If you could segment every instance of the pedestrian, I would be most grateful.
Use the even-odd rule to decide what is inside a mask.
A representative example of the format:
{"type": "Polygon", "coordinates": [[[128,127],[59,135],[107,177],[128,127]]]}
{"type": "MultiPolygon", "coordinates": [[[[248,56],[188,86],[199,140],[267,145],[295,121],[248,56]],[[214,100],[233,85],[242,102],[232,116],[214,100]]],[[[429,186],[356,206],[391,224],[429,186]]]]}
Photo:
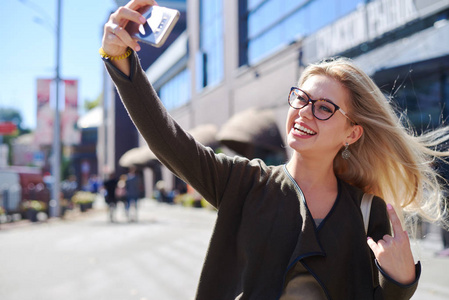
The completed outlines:
{"type": "Polygon", "coordinates": [[[137,222],[138,218],[138,202],[140,195],[140,182],[138,176],[137,176],[135,167],[130,167],[127,176],[125,186],[126,192],[126,196],[125,211],[129,222],[133,221],[137,222]]]}
{"type": "Polygon", "coordinates": [[[435,172],[429,164],[433,159],[449,155],[428,147],[448,139],[448,128],[443,128],[422,136],[416,136],[398,119],[392,106],[372,80],[348,59],[332,59],[308,66],[303,72],[297,86],[286,92],[290,106],[286,120],[287,145],[293,150],[290,160],[283,166],[268,166],[261,160],[215,154],[213,150],[198,143],[175,122],[164,108],[141,66],[137,54],[141,46],[125,31],[129,22],[144,23],[140,12],[143,7],[156,3],[150,0],[133,0],[113,13],[104,27],[102,51],[106,67],[130,116],[151,149],[162,163],[196,190],[218,210],[217,219],[199,282],[196,299],[358,299],[410,299],[416,289],[420,275],[420,262],[415,264],[407,232],[402,228],[403,210],[438,220],[442,219],[439,203],[441,194],[435,172]],[[374,194],[371,204],[363,205],[363,211],[370,207],[370,213],[362,214],[361,200],[367,194],[374,194]]]}
{"type": "Polygon", "coordinates": [[[61,190],[63,194],[64,200],[68,209],[72,209],[73,207],[73,203],[72,198],[77,191],[78,190],[78,186],[77,179],[76,175],[69,175],[69,177],[65,180],[61,182],[61,190]]]}
{"type": "Polygon", "coordinates": [[[115,175],[114,173],[110,173],[107,180],[103,182],[103,186],[105,191],[105,201],[108,206],[108,213],[110,222],[112,223],[116,221],[115,217],[117,204],[117,198],[115,192],[117,188],[118,180],[115,175]]]}
{"type": "Polygon", "coordinates": [[[98,193],[99,188],[101,185],[100,181],[97,175],[98,174],[93,174],[89,177],[88,184],[88,189],[91,193],[96,194],[98,193]]]}
{"type": "Polygon", "coordinates": [[[75,175],[69,175],[69,177],[61,182],[61,196],[62,194],[60,205],[61,210],[60,213],[62,218],[64,218],[67,211],[73,209],[73,203],[72,198],[77,191],[78,189],[77,179],[75,175]]]}
{"type": "Polygon", "coordinates": [[[155,186],[156,188],[156,198],[158,202],[173,204],[174,192],[168,192],[165,186],[165,182],[163,180],[159,180],[156,184],[155,186]]]}
{"type": "Polygon", "coordinates": [[[126,181],[127,175],[125,174],[121,174],[119,178],[115,192],[115,196],[116,196],[118,202],[122,202],[124,205],[126,202],[126,181]]]}

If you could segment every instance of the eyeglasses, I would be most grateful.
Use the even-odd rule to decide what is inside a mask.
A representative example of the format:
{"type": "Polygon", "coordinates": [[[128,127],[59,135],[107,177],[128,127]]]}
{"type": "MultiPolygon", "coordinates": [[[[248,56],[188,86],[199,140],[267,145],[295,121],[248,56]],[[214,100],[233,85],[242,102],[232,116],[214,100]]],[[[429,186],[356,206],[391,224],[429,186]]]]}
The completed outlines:
{"type": "Polygon", "coordinates": [[[321,99],[315,100],[311,99],[307,93],[300,89],[296,87],[292,87],[289,94],[288,102],[291,107],[295,109],[300,109],[305,107],[310,103],[312,103],[312,112],[315,117],[320,120],[327,120],[332,117],[337,110],[341,112],[352,124],[356,125],[357,123],[347,116],[346,112],[345,112],[337,105],[329,100],[325,99],[321,99]]]}

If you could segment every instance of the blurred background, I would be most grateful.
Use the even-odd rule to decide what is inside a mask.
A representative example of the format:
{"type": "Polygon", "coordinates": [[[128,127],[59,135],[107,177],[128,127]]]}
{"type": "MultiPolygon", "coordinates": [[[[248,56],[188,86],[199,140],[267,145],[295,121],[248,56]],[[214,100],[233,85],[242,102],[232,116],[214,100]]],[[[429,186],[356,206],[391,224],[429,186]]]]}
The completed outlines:
{"type": "MultiPolygon", "coordinates": [[[[157,230],[166,230],[163,224],[180,225],[183,239],[189,237],[181,251],[193,242],[200,246],[186,271],[187,285],[179,288],[191,296],[182,297],[170,288],[159,294],[157,299],[189,299],[193,297],[201,263],[215,213],[196,192],[163,167],[146,145],[130,120],[105,70],[99,55],[103,26],[113,11],[128,1],[3,0],[0,13],[3,24],[0,33],[0,226],[0,243],[11,248],[0,247],[0,296],[4,299],[27,299],[16,288],[22,280],[10,281],[5,290],[3,281],[20,275],[10,272],[23,262],[21,257],[10,260],[9,269],[2,268],[1,261],[24,248],[36,247],[36,242],[12,246],[19,233],[24,240],[42,230],[50,230],[43,236],[52,241],[55,235],[73,240],[85,235],[92,224],[126,223],[130,216],[120,191],[129,178],[137,178],[139,209],[139,224],[162,226],[157,230]],[[181,208],[190,209],[184,224],[177,210],[181,208]],[[118,198],[109,201],[112,192],[118,198]],[[68,227],[64,231],[55,225],[68,227]]],[[[269,164],[284,163],[290,155],[284,144],[284,120],[288,108],[287,97],[291,86],[295,86],[302,71],[308,64],[332,56],[348,56],[372,77],[388,98],[396,103],[399,110],[406,111],[417,133],[444,124],[449,114],[449,0],[206,0],[158,1],[159,5],[180,10],[180,18],[165,45],[158,49],[143,44],[139,56],[146,73],[171,115],[200,142],[218,152],[262,159],[269,164]]],[[[414,299],[449,299],[447,267],[449,241],[448,234],[433,224],[421,223],[416,241],[416,251],[430,266],[414,299]]],[[[151,293],[143,282],[140,290],[131,287],[117,299],[156,299],[154,292],[161,284],[151,288],[151,293]]],[[[94,265],[97,261],[97,236],[92,236],[87,260],[94,265]]],[[[109,227],[100,227],[105,237],[118,238],[109,227]]],[[[114,299],[117,285],[110,282],[106,289],[112,293],[106,299],[114,299]]],[[[119,236],[129,236],[130,230],[115,226],[119,236]]],[[[103,299],[95,289],[83,297],[103,299]]],[[[140,238],[149,233],[132,227],[140,238]]],[[[40,250],[50,253],[53,248],[46,245],[40,250]]],[[[34,287],[41,292],[42,282],[34,287]]],[[[80,285],[65,288],[78,290],[80,285]]]]}

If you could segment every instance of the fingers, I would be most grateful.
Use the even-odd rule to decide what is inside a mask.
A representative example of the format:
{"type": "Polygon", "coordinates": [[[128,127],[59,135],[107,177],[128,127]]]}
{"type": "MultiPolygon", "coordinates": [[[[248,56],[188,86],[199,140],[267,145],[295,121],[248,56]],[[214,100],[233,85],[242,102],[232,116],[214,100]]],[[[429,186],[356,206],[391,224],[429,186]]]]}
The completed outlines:
{"type": "Polygon", "coordinates": [[[127,48],[129,47],[136,51],[140,50],[139,44],[134,36],[138,31],[139,26],[145,23],[146,19],[142,15],[148,8],[154,5],[157,5],[156,1],[152,0],[132,0],[124,6],[117,9],[110,17],[107,23],[105,24],[102,42],[102,50],[111,56],[118,56],[124,54],[127,48]]]}
{"type": "Polygon", "coordinates": [[[139,24],[143,24],[147,21],[146,20],[139,12],[133,9],[129,8],[125,6],[126,7],[121,7],[115,12],[111,15],[110,21],[122,27],[124,27],[131,21],[139,24]]]}
{"type": "Polygon", "coordinates": [[[149,6],[155,3],[151,0],[136,0],[129,2],[126,6],[118,8],[110,17],[104,28],[103,45],[103,49],[109,54],[114,55],[112,56],[123,54],[126,50],[129,47],[136,51],[140,51],[140,46],[130,33],[124,28],[129,24],[132,28],[136,28],[140,25],[145,23],[146,20],[136,9],[149,6]]]}
{"type": "Polygon", "coordinates": [[[387,235],[384,235],[382,240],[381,240],[378,242],[382,241],[386,243],[390,243],[394,241],[392,240],[394,240],[392,236],[385,234],[387,235]]]}
{"type": "Polygon", "coordinates": [[[129,2],[124,6],[133,10],[137,10],[141,8],[146,6],[150,6],[157,5],[156,1],[152,0],[134,0],[129,2]]]}
{"type": "Polygon", "coordinates": [[[136,51],[140,51],[140,47],[136,40],[134,40],[128,32],[122,27],[114,23],[113,22],[110,26],[111,37],[110,35],[111,42],[118,46],[124,46],[125,48],[129,47],[136,51]]]}
{"type": "Polygon", "coordinates": [[[377,256],[376,254],[378,253],[379,249],[379,247],[377,243],[370,237],[367,238],[367,243],[368,245],[376,256],[377,256]]]}
{"type": "Polygon", "coordinates": [[[386,235],[376,243],[372,238],[368,237],[367,243],[373,252],[380,267],[393,279],[403,284],[412,283],[415,277],[414,268],[414,261],[409,242],[407,233],[403,232],[406,238],[402,238],[403,235],[392,237],[390,235],[386,235]]]}
{"type": "Polygon", "coordinates": [[[391,204],[387,204],[387,211],[389,215],[390,220],[392,224],[394,235],[395,236],[399,235],[403,233],[403,229],[399,218],[396,213],[395,210],[391,204]]]}
{"type": "Polygon", "coordinates": [[[114,23],[110,26],[112,30],[112,34],[115,35],[116,34],[115,30],[116,32],[117,28],[120,28],[120,26],[114,23]]]}

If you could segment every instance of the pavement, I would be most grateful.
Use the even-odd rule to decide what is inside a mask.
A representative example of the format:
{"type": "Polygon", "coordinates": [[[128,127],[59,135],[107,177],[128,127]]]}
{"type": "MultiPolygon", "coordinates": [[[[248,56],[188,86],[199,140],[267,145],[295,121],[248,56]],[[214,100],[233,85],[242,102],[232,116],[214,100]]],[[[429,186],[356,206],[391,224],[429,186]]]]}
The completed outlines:
{"type": "Polygon", "coordinates": [[[110,223],[106,208],[101,202],[94,204],[94,209],[84,213],[74,210],[63,219],[53,219],[35,223],[20,221],[15,224],[9,224],[0,231],[0,300],[22,300],[26,299],[41,300],[78,300],[82,299],[109,300],[189,300],[193,299],[210,237],[216,217],[216,212],[205,209],[186,208],[176,205],[161,204],[149,199],[141,199],[139,207],[138,222],[128,222],[121,204],[118,208],[116,222],[110,223]]]}
{"type": "MultiPolygon", "coordinates": [[[[180,290],[188,291],[193,296],[202,262],[213,226],[216,213],[210,210],[186,208],[175,205],[165,205],[149,199],[145,199],[139,212],[139,226],[133,228],[135,237],[145,238],[148,234],[159,239],[161,249],[143,250],[140,254],[142,258],[141,262],[152,263],[157,266],[161,267],[160,259],[168,257],[177,264],[172,268],[165,262],[162,269],[168,269],[167,278],[173,278],[174,274],[178,274],[179,282],[186,282],[180,290]],[[174,246],[173,241],[177,241],[175,246],[194,253],[195,257],[191,256],[191,261],[187,266],[185,260],[179,261],[175,252],[170,249],[174,246]],[[188,274],[185,278],[179,277],[182,272],[188,274]],[[153,256],[148,256],[150,251],[154,251],[153,256]]],[[[427,225],[424,239],[412,240],[412,249],[416,260],[420,260],[422,265],[422,274],[418,288],[412,300],[449,300],[449,256],[438,256],[443,247],[439,228],[433,225],[427,225]]],[[[27,220],[22,220],[4,224],[0,224],[0,240],[3,232],[4,242],[8,242],[6,232],[12,237],[14,232],[20,233],[14,239],[23,239],[31,233],[41,233],[40,228],[47,230],[63,230],[62,232],[72,230],[70,226],[83,229],[78,235],[62,237],[58,245],[66,246],[76,240],[86,240],[86,230],[90,231],[93,225],[97,229],[100,224],[109,225],[106,206],[103,199],[97,199],[92,210],[85,212],[81,212],[77,209],[68,212],[64,218],[53,218],[34,223],[27,220]]],[[[126,234],[123,230],[129,231],[128,222],[123,212],[118,211],[116,226],[101,227],[102,233],[88,233],[95,235],[91,240],[100,239],[105,243],[111,243],[108,238],[126,234]],[[111,236],[113,230],[115,236],[111,236]]],[[[152,289],[153,297],[156,290],[160,289],[158,299],[181,299],[175,296],[175,290],[169,286],[164,287],[156,286],[152,289]],[[171,292],[172,298],[168,297],[171,292]]],[[[135,272],[145,273],[144,277],[149,278],[155,274],[139,269],[135,272]]],[[[88,259],[89,261],[98,256],[98,252],[91,252],[88,259]]],[[[45,237],[47,234],[50,242],[55,239],[48,233],[42,233],[45,237]]],[[[136,238],[135,244],[138,248],[142,242],[136,238]]],[[[115,278],[115,280],[126,282],[126,279],[115,278]]],[[[104,280],[109,280],[110,275],[106,274],[104,280]]],[[[118,299],[111,294],[108,299],[118,299]]],[[[9,253],[0,251],[3,257],[9,253]]],[[[148,298],[140,297],[140,299],[157,299],[152,297],[148,298]]],[[[130,294],[134,293],[135,289],[130,288],[130,294]]],[[[121,248],[117,240],[114,245],[121,248]]],[[[98,251],[85,248],[84,251],[98,251]]],[[[126,258],[123,258],[122,264],[126,264],[126,258]]],[[[104,268],[110,268],[111,261],[104,268]]],[[[93,243],[92,248],[97,247],[97,243],[93,243]]],[[[43,247],[43,251],[53,251],[43,247]]],[[[111,287],[111,291],[120,292],[111,287]]],[[[19,298],[1,298],[6,300],[19,298]]],[[[59,273],[59,277],[66,276],[59,273]]],[[[75,242],[72,247],[77,247],[75,242]]],[[[133,268],[138,268],[133,264],[133,268]]],[[[2,274],[0,269],[0,279],[2,274]]]]}
{"type": "Polygon", "coordinates": [[[444,256],[440,255],[443,249],[443,247],[440,228],[435,225],[429,224],[427,227],[426,233],[423,239],[415,240],[411,240],[413,253],[416,260],[420,260],[422,267],[422,272],[418,288],[412,299],[415,300],[449,300],[449,256],[444,256]]]}

